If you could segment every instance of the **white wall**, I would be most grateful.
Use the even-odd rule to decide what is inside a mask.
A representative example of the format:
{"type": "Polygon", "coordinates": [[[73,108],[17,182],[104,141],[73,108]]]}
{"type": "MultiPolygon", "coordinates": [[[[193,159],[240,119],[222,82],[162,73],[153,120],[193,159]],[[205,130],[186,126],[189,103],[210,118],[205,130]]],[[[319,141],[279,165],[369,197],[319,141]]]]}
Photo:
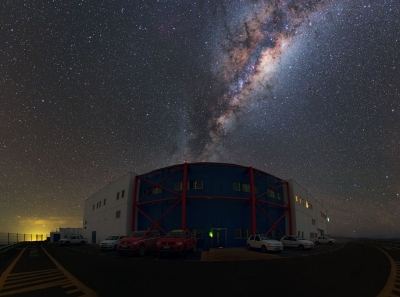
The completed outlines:
{"type": "Polygon", "coordinates": [[[111,183],[96,193],[86,199],[84,205],[83,230],[83,235],[88,238],[90,244],[92,241],[92,232],[96,230],[96,245],[111,235],[126,235],[130,233],[130,229],[132,201],[132,195],[134,179],[136,175],[130,172],[119,179],[111,183]],[[120,216],[118,219],[116,216],[117,211],[120,211],[120,216]],[[122,191],[124,191],[124,197],[122,197],[122,191]],[[119,193],[118,200],[117,197],[117,193],[119,193]],[[104,201],[106,202],[104,206],[104,201]]]}
{"type": "Polygon", "coordinates": [[[292,215],[293,229],[293,235],[299,235],[309,240],[314,241],[317,235],[328,234],[328,223],[327,219],[328,215],[326,208],[324,208],[322,204],[306,190],[300,186],[295,180],[289,180],[292,215]],[[326,215],[326,218],[321,217],[321,212],[326,215]],[[297,195],[297,201],[295,200],[297,195]]]}

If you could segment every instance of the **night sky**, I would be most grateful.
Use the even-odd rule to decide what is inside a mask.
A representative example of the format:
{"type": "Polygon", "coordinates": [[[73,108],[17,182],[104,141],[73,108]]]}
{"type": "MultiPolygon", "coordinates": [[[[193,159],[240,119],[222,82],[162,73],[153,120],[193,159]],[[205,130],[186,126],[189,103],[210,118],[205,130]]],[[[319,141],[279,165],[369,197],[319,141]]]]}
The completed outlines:
{"type": "Polygon", "coordinates": [[[122,1],[32,1],[0,1],[0,232],[37,233],[48,234],[60,227],[82,227],[84,200],[108,184],[129,172],[140,174],[162,167],[185,162],[214,161],[250,166],[284,179],[295,179],[328,209],[330,220],[328,232],[335,236],[400,237],[400,2],[396,0],[276,0],[122,1]]]}

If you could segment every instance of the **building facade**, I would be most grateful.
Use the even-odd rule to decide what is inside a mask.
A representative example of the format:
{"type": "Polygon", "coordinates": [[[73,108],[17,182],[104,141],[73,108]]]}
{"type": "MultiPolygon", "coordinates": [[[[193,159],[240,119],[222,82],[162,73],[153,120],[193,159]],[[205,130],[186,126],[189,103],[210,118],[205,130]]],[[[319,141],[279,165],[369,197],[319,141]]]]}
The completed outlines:
{"type": "Polygon", "coordinates": [[[140,175],[130,173],[110,184],[86,200],[84,209],[83,232],[90,242],[97,243],[110,235],[128,235],[131,231],[157,228],[163,234],[174,229],[190,229],[197,237],[197,246],[203,248],[244,246],[249,235],[256,233],[263,233],[277,239],[289,234],[298,235],[312,240],[318,235],[327,234],[327,212],[317,200],[293,180],[286,181],[251,167],[222,163],[185,163],[162,168],[140,175]]]}
{"type": "Polygon", "coordinates": [[[132,195],[134,180],[136,174],[130,172],[119,179],[111,183],[93,195],[87,198],[84,203],[83,230],[82,235],[88,239],[90,243],[99,243],[103,240],[112,235],[126,235],[130,233],[132,213],[132,195]]]}

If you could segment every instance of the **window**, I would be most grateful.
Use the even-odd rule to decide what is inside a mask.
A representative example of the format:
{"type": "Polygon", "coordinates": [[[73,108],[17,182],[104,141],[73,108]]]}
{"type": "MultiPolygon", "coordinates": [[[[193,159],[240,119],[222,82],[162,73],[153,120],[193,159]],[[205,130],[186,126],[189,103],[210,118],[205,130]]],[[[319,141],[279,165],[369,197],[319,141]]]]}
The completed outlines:
{"type": "Polygon", "coordinates": [[[195,181],[195,187],[193,188],[198,189],[203,189],[203,181],[202,180],[199,180],[195,181]]]}
{"type": "Polygon", "coordinates": [[[315,219],[311,219],[312,223],[312,225],[315,225],[316,224],[316,220],[315,219]]]}
{"type": "Polygon", "coordinates": [[[276,199],[281,200],[281,196],[280,193],[275,193],[276,199]]]}
{"type": "Polygon", "coordinates": [[[250,192],[250,185],[248,184],[242,184],[241,187],[243,192],[250,192]]]}
{"type": "Polygon", "coordinates": [[[270,197],[275,198],[275,192],[271,190],[267,190],[267,195],[270,197]]]}
{"type": "Polygon", "coordinates": [[[155,188],[153,188],[151,192],[151,194],[158,194],[162,193],[162,189],[157,187],[155,188]]]}
{"type": "Polygon", "coordinates": [[[296,194],[295,196],[295,201],[298,202],[299,202],[299,198],[296,194]]]}
{"type": "Polygon", "coordinates": [[[95,205],[93,203],[93,211],[95,209],[95,205]]]}
{"type": "Polygon", "coordinates": [[[196,189],[203,189],[203,181],[201,180],[198,180],[194,181],[188,181],[187,186],[187,190],[196,189]]]}
{"type": "Polygon", "coordinates": [[[175,191],[182,190],[182,182],[175,182],[174,187],[174,189],[175,191]]]}
{"type": "Polygon", "coordinates": [[[194,235],[196,239],[203,239],[203,229],[194,229],[194,235]]]}
{"type": "Polygon", "coordinates": [[[99,203],[99,209],[101,206],[101,200],[99,203]]]}
{"type": "Polygon", "coordinates": [[[118,191],[116,198],[116,200],[119,200],[119,195],[120,193],[118,191]]]}
{"type": "Polygon", "coordinates": [[[105,207],[106,203],[106,199],[104,199],[103,204],[105,207]]]}
{"type": "Polygon", "coordinates": [[[308,203],[308,207],[311,211],[313,209],[312,204],[308,203]]]}
{"type": "MultiPolygon", "coordinates": [[[[250,193],[251,188],[250,184],[246,184],[237,182],[233,182],[233,188],[235,191],[239,191],[246,192],[250,193]]],[[[258,192],[258,188],[256,187],[254,187],[254,193],[257,194],[258,192]]]]}
{"type": "Polygon", "coordinates": [[[325,219],[327,219],[327,217],[324,213],[320,212],[321,217],[325,219]]]}
{"type": "Polygon", "coordinates": [[[121,198],[124,198],[125,194],[125,190],[122,190],[121,194],[121,198]]]}
{"type": "Polygon", "coordinates": [[[117,211],[116,212],[116,218],[120,218],[121,216],[121,211],[119,210],[117,211]]]}
{"type": "Polygon", "coordinates": [[[298,231],[298,236],[300,236],[300,231],[298,231]]]}

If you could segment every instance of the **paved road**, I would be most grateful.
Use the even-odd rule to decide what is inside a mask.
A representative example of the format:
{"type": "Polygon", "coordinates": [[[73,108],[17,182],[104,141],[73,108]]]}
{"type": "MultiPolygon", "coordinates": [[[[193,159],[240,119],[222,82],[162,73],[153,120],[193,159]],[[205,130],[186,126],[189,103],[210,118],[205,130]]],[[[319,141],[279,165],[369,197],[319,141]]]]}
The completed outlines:
{"type": "MultiPolygon", "coordinates": [[[[33,244],[27,248],[11,270],[10,266],[22,250],[15,251],[0,261],[0,296],[4,296],[8,292],[15,296],[113,296],[142,293],[151,296],[158,294],[166,296],[187,293],[191,295],[224,296],[241,294],[247,296],[253,293],[262,293],[267,296],[315,296],[322,297],[339,296],[376,297],[386,287],[386,296],[396,296],[396,283],[400,257],[400,249],[388,247],[378,248],[369,244],[353,243],[331,246],[318,246],[312,251],[286,250],[268,259],[262,260],[216,262],[208,261],[204,262],[200,261],[201,253],[191,254],[186,260],[176,257],[172,257],[160,260],[150,255],[143,259],[136,257],[120,257],[114,252],[101,252],[95,245],[63,247],[45,243],[41,246],[33,244]],[[29,277],[35,277],[36,283],[26,284],[20,287],[16,277],[22,277],[27,272],[29,277]],[[13,277],[14,287],[10,289],[9,282],[13,277]],[[27,292],[14,292],[24,287],[27,292]],[[393,281],[387,287],[387,282],[391,277],[393,281]],[[37,287],[45,284],[50,287],[44,288],[37,287]],[[28,290],[35,286],[36,290],[28,290]]],[[[245,253],[259,253],[243,251],[245,253]]]]}

